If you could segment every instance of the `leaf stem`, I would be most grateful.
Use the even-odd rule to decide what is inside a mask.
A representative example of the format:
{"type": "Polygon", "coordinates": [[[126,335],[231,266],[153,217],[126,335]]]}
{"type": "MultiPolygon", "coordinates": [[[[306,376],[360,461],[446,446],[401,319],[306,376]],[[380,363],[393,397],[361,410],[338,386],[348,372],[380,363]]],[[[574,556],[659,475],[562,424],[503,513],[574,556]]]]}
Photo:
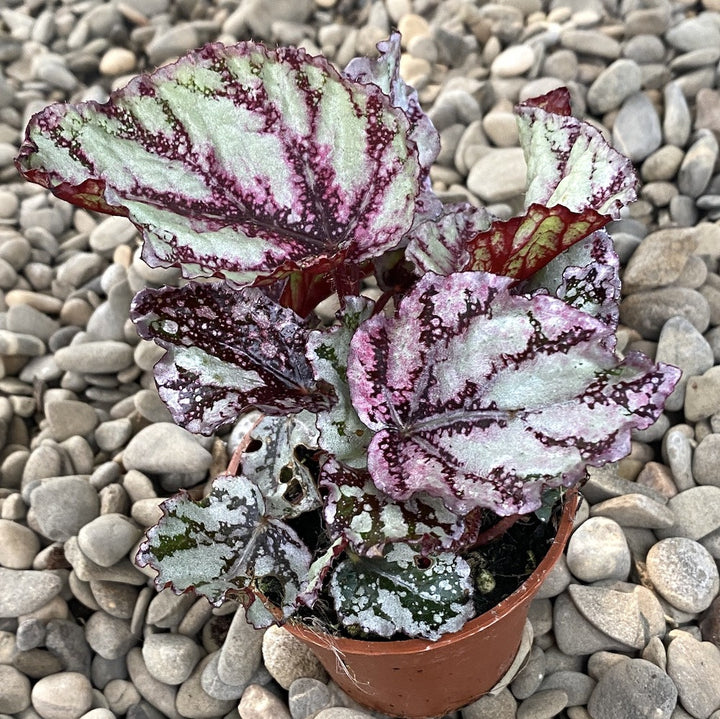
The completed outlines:
{"type": "Polygon", "coordinates": [[[261,413],[251,427],[246,433],[238,444],[234,451],[227,468],[228,475],[236,476],[238,471],[242,455],[252,441],[251,433],[257,428],[261,421],[265,418],[265,414],[261,413]]]}
{"type": "Polygon", "coordinates": [[[510,529],[523,515],[519,514],[516,514],[503,517],[494,525],[479,534],[472,548],[476,548],[487,544],[502,535],[510,529]]]}

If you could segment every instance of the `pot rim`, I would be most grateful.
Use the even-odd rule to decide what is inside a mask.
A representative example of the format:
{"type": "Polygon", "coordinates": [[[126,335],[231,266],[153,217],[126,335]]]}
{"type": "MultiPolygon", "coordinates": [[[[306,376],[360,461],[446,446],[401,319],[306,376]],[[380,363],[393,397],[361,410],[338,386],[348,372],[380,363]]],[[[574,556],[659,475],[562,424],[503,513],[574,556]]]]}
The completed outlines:
{"type": "Polygon", "coordinates": [[[515,591],[489,610],[469,621],[459,631],[446,634],[436,641],[418,638],[384,641],[355,639],[334,636],[310,627],[299,620],[293,619],[287,622],[287,628],[315,646],[327,649],[329,640],[340,652],[351,654],[375,655],[379,652],[386,652],[398,655],[413,654],[454,643],[462,636],[475,634],[485,630],[508,614],[515,606],[531,599],[539,589],[546,575],[558,560],[564,549],[574,527],[573,523],[580,501],[579,489],[575,486],[567,491],[563,498],[565,502],[556,534],[544,557],[533,572],[515,591]]]}

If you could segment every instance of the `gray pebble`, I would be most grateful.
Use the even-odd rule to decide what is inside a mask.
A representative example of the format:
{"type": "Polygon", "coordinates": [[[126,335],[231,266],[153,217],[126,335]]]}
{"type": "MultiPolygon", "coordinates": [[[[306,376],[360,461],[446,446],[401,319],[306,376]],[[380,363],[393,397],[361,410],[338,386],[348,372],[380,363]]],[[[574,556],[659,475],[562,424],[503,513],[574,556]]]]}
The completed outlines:
{"type": "Polygon", "coordinates": [[[638,292],[624,298],[620,305],[620,321],[638,331],[644,339],[657,340],[664,325],[671,317],[680,316],[686,318],[701,334],[709,327],[710,309],[707,301],[698,291],[688,288],[669,287],[660,289],[638,292]]]}
{"type": "Polygon", "coordinates": [[[525,190],[526,178],[526,167],[523,153],[520,148],[496,148],[483,155],[472,167],[467,179],[467,188],[484,202],[488,204],[500,202],[523,196],[525,190]],[[498,167],[504,167],[504,172],[499,175],[493,171],[498,167]]]}
{"type": "Polygon", "coordinates": [[[237,699],[218,699],[210,696],[202,689],[202,674],[211,657],[207,656],[198,663],[188,679],[180,685],[176,698],[176,708],[178,713],[189,719],[214,719],[219,716],[223,716],[237,707],[237,699]]]}
{"type": "Polygon", "coordinates": [[[210,452],[203,448],[194,435],[179,426],[168,423],[157,423],[144,428],[133,437],[123,452],[123,463],[127,469],[135,469],[145,472],[166,474],[177,473],[193,477],[200,473],[206,472],[212,460],[210,452]]]}
{"type": "Polygon", "coordinates": [[[164,589],[153,597],[148,608],[146,620],[148,624],[161,628],[170,629],[176,627],[180,622],[185,614],[193,604],[195,599],[192,595],[186,594],[176,595],[169,589],[164,589]]]}
{"type": "Polygon", "coordinates": [[[621,527],[613,520],[602,517],[592,517],[578,527],[569,540],[567,551],[567,562],[570,572],[577,578],[587,582],[592,582],[602,579],[626,579],[630,571],[631,559],[630,552],[621,527]]]}
{"type": "Polygon", "coordinates": [[[63,580],[58,574],[46,571],[18,570],[0,567],[0,617],[16,617],[36,610],[43,606],[60,593],[63,585],[63,580]]]}
{"type": "Polygon", "coordinates": [[[108,704],[108,708],[117,715],[121,715],[126,714],[129,708],[140,701],[141,697],[138,691],[131,683],[126,680],[120,679],[114,679],[107,683],[103,690],[104,696],[108,704]]]}
{"type": "Polygon", "coordinates": [[[641,89],[642,79],[640,68],[633,60],[623,58],[617,60],[603,70],[589,88],[587,92],[587,102],[591,111],[601,115],[612,110],[619,108],[625,99],[636,93],[641,89]]]}
{"type": "Polygon", "coordinates": [[[133,361],[133,348],[122,342],[105,340],[73,344],[59,349],[55,354],[55,360],[60,368],[64,370],[97,374],[111,373],[120,371],[129,367],[133,361]]]}
{"type": "Polygon", "coordinates": [[[87,621],[85,629],[87,642],[94,651],[105,659],[113,660],[125,655],[138,641],[138,637],[131,632],[129,622],[110,615],[102,611],[97,611],[91,615],[87,621]]]}
{"type": "Polygon", "coordinates": [[[0,566],[10,569],[31,569],[33,561],[40,549],[40,542],[36,534],[29,528],[19,523],[6,519],[0,519],[0,566]]]}
{"type": "Polygon", "coordinates": [[[701,485],[712,485],[720,488],[720,475],[717,468],[720,467],[720,434],[712,433],[703,438],[694,451],[692,468],[695,479],[701,485]]]}
{"type": "Polygon", "coordinates": [[[272,692],[263,686],[256,684],[249,685],[243,694],[238,708],[242,719],[292,719],[287,706],[272,692]]]}
{"type": "Polygon", "coordinates": [[[518,705],[517,719],[552,719],[567,706],[568,698],[566,692],[561,689],[550,689],[539,691],[523,701],[518,705]]]}
{"type": "Polygon", "coordinates": [[[307,678],[298,678],[290,685],[288,702],[292,719],[309,719],[328,706],[331,700],[330,693],[326,684],[315,679],[307,678]]]}
{"type": "Polygon", "coordinates": [[[510,689],[514,697],[519,700],[525,700],[537,691],[545,676],[545,655],[543,650],[537,646],[533,646],[527,659],[524,665],[510,684],[510,689]]]}
{"type": "Polygon", "coordinates": [[[27,651],[44,645],[46,634],[45,623],[36,617],[32,617],[19,622],[15,637],[16,646],[19,651],[27,651]]]}
{"type": "Polygon", "coordinates": [[[60,659],[65,671],[78,672],[86,676],[90,674],[91,658],[90,648],[85,638],[83,628],[73,620],[63,619],[52,619],[47,624],[45,642],[45,647],[60,659]]]}
{"type": "Polygon", "coordinates": [[[29,679],[14,667],[4,664],[0,664],[0,686],[4,687],[0,696],[0,712],[6,715],[11,715],[18,714],[25,711],[30,706],[31,700],[31,685],[29,679]]]}
{"type": "Polygon", "coordinates": [[[541,690],[556,689],[560,689],[564,691],[567,696],[567,706],[585,706],[588,702],[591,695],[596,685],[596,681],[591,677],[581,672],[565,670],[556,672],[545,677],[540,687],[541,690]]]}
{"type": "Polygon", "coordinates": [[[93,700],[92,687],[90,681],[85,675],[75,672],[60,672],[40,679],[33,687],[31,696],[34,709],[45,719],[77,719],[91,708],[93,700]]]}
{"type": "Polygon", "coordinates": [[[616,664],[608,669],[601,677],[588,702],[588,710],[594,719],[616,719],[620,717],[627,719],[646,719],[649,715],[656,719],[670,719],[677,700],[677,690],[671,679],[655,665],[643,659],[631,659],[616,664]]]}
{"type": "Polygon", "coordinates": [[[675,49],[685,52],[711,47],[720,47],[720,28],[706,17],[692,17],[682,20],[666,32],[665,39],[675,49]]]}
{"type": "Polygon", "coordinates": [[[606,500],[591,507],[591,517],[606,517],[612,519],[622,527],[669,528],[674,525],[674,513],[663,504],[640,493],[632,493],[606,500]]]}
{"type": "Polygon", "coordinates": [[[646,94],[639,92],[630,96],[623,102],[613,125],[613,146],[634,162],[639,162],[643,160],[660,147],[662,140],[662,133],[659,119],[656,110],[646,94]]]}
{"type": "Polygon", "coordinates": [[[669,82],[664,89],[664,104],[665,110],[663,120],[663,132],[666,144],[683,148],[689,140],[692,124],[692,117],[685,96],[677,82],[669,82]]]}
{"type": "Polygon", "coordinates": [[[713,133],[708,130],[699,130],[695,140],[686,153],[678,173],[678,189],[681,194],[696,198],[702,194],[710,181],[718,155],[718,143],[713,133]]]}
{"type": "Polygon", "coordinates": [[[99,499],[96,491],[89,483],[85,475],[74,476],[56,477],[44,479],[30,494],[30,502],[38,529],[43,536],[55,541],[64,541],[77,534],[83,526],[99,515],[99,499]]]}
{"type": "Polygon", "coordinates": [[[698,540],[720,527],[720,488],[713,486],[697,486],[681,492],[668,501],[668,507],[674,512],[676,522],[670,529],[660,529],[656,531],[658,538],[681,537],[698,540]]]}
{"type": "Polygon", "coordinates": [[[178,685],[185,681],[191,674],[201,657],[202,653],[201,647],[189,637],[179,634],[157,633],[146,636],[142,648],[142,654],[148,672],[157,680],[170,685],[178,685]]]}
{"type": "Polygon", "coordinates": [[[246,619],[244,610],[239,607],[232,619],[225,641],[220,651],[218,666],[218,673],[221,680],[227,684],[243,688],[249,684],[260,666],[262,659],[264,631],[255,629],[246,619]]]}
{"type": "Polygon", "coordinates": [[[285,689],[289,689],[292,682],[301,677],[312,678],[322,681],[327,681],[327,674],[318,660],[308,647],[282,627],[271,626],[264,634],[262,649],[265,666],[277,683],[285,689]]]}
{"type": "Polygon", "coordinates": [[[189,23],[181,23],[177,26],[164,30],[159,30],[155,36],[145,49],[151,64],[156,65],[162,64],[167,60],[177,57],[200,44],[199,37],[196,29],[189,23]]]}
{"type": "Polygon", "coordinates": [[[220,656],[220,650],[216,650],[209,655],[209,660],[204,667],[201,678],[201,685],[204,692],[213,698],[224,700],[240,698],[248,684],[238,685],[234,685],[224,682],[219,675],[218,671],[218,667],[220,656]]]}
{"type": "Polygon", "coordinates": [[[137,588],[131,585],[110,581],[90,580],[90,590],[98,608],[115,617],[122,619],[131,619],[138,595],[137,588]]]}
{"type": "Polygon", "coordinates": [[[657,230],[646,235],[630,258],[623,273],[623,282],[626,289],[631,286],[633,292],[669,285],[678,279],[691,253],[697,246],[694,230],[689,228],[684,230],[674,228],[657,230]]]}
{"type": "Polygon", "coordinates": [[[140,648],[135,647],[129,651],[126,660],[130,679],[144,699],[170,719],[181,719],[181,715],[177,711],[175,705],[175,699],[177,692],[177,688],[158,681],[152,677],[146,669],[140,648]]]}
{"type": "Polygon", "coordinates": [[[90,435],[99,423],[99,418],[92,406],[83,402],[72,400],[59,400],[46,403],[45,409],[51,432],[54,439],[61,442],[75,435],[81,436],[90,435]]]}
{"type": "Polygon", "coordinates": [[[720,411],[720,367],[716,366],[709,369],[700,376],[692,376],[688,378],[686,387],[684,407],[686,419],[692,423],[709,417],[720,411]]]}
{"type": "Polygon", "coordinates": [[[471,704],[465,707],[461,711],[462,719],[516,719],[517,703],[509,689],[505,688],[496,695],[485,695],[471,704]]]}
{"type": "Polygon", "coordinates": [[[687,633],[679,633],[670,643],[667,650],[667,672],[677,687],[681,705],[694,717],[709,717],[716,709],[720,708],[720,648],[709,642],[699,642],[687,633]]]}
{"type": "Polygon", "coordinates": [[[78,532],[78,543],[80,548],[87,557],[100,566],[109,567],[113,565],[126,555],[141,537],[142,531],[128,518],[120,514],[115,513],[102,515],[85,524],[78,532]]]}
{"type": "Polygon", "coordinates": [[[646,565],[649,578],[660,595],[668,602],[681,611],[692,613],[700,612],[708,608],[720,589],[720,580],[716,563],[708,551],[698,543],[690,539],[682,537],[670,537],[655,544],[648,553],[646,565]]]}

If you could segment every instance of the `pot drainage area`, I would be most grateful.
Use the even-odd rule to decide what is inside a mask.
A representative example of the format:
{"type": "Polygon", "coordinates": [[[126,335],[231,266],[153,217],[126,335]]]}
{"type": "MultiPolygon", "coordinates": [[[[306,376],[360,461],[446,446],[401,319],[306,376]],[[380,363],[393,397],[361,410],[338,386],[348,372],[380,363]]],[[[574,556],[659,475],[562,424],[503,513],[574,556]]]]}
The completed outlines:
{"type": "Polygon", "coordinates": [[[629,457],[592,473],[564,559],[549,577],[531,608],[524,666],[505,689],[449,716],[455,719],[720,718],[720,469],[720,174],[717,161],[720,130],[720,1],[508,0],[493,4],[458,0],[111,0],[3,0],[0,15],[0,448],[0,717],[56,719],[179,719],[361,719],[375,715],[357,706],[331,683],[318,663],[283,628],[254,632],[233,603],[214,610],[202,599],[154,591],[150,576],[131,563],[142,533],[158,518],[158,503],[182,486],[202,485],[228,462],[224,438],[200,439],[173,425],[155,390],[151,370],[161,351],[138,338],[128,317],[130,299],[139,288],[175,282],[174,270],[150,269],[139,260],[137,233],[127,220],[79,211],[19,179],[13,163],[27,118],[53,100],[105,99],[112,88],[207,41],[263,40],[274,44],[300,44],[343,67],[355,55],[367,54],[396,27],[403,33],[402,75],[413,85],[442,136],[442,150],[430,177],[443,198],[483,203],[504,218],[519,211],[526,177],[512,109],[515,102],[567,84],[577,113],[603,127],[613,144],[633,160],[643,181],[639,200],[610,229],[625,269],[618,345],[682,367],[684,377],[655,426],[635,434],[629,457]]]}

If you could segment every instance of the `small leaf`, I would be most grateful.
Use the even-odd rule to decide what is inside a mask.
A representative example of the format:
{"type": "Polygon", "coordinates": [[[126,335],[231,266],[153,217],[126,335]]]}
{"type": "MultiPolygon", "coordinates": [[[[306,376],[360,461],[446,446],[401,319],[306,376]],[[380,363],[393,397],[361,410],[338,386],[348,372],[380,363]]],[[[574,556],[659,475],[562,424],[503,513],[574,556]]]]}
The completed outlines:
{"type": "Polygon", "coordinates": [[[345,538],[357,553],[368,556],[380,556],[387,543],[408,542],[425,555],[447,549],[457,552],[472,545],[477,540],[483,514],[479,509],[461,517],[448,510],[441,499],[419,492],[405,502],[398,502],[378,489],[373,483],[369,472],[345,466],[330,458],[322,466],[319,479],[320,485],[327,494],[324,511],[327,528],[331,536],[345,538]]]}
{"type": "Polygon", "coordinates": [[[292,613],[311,560],[310,553],[294,531],[282,521],[267,515],[264,502],[259,489],[244,476],[220,475],[213,483],[211,493],[201,501],[193,502],[185,492],[165,501],[161,506],[164,513],[158,524],[149,529],[146,540],[141,544],[137,559],[139,566],[150,566],[158,572],[155,582],[158,590],[170,585],[177,594],[191,589],[207,597],[212,604],[219,605],[224,599],[256,589],[262,580],[272,579],[279,588],[279,605],[286,617],[292,613]]]}
{"type": "Polygon", "coordinates": [[[146,289],[136,295],[131,306],[131,316],[141,336],[154,341],[167,350],[154,370],[160,396],[168,406],[175,422],[194,433],[211,434],[220,427],[236,420],[239,414],[252,407],[270,414],[282,414],[324,408],[334,400],[333,388],[314,380],[305,352],[308,329],[292,311],[279,306],[257,289],[238,290],[223,282],[210,283],[190,283],[180,288],[146,289]]]}
{"type": "Polygon", "coordinates": [[[217,42],[187,54],[175,63],[139,77],[112,94],[108,103],[54,104],[31,119],[17,162],[20,173],[66,200],[88,208],[127,216],[143,231],[143,259],[152,266],[181,266],[185,277],[221,277],[244,285],[312,266],[323,272],[347,262],[360,262],[396,246],[413,221],[421,169],[405,112],[393,105],[378,86],[343,78],[323,57],[312,57],[300,48],[271,48],[245,41],[227,48],[217,42]]]}
{"type": "Polygon", "coordinates": [[[408,235],[409,239],[406,256],[421,273],[432,272],[443,275],[447,275],[457,271],[461,271],[468,267],[470,259],[468,247],[469,242],[480,233],[489,229],[493,220],[484,208],[477,208],[467,203],[459,203],[446,206],[442,215],[436,220],[427,221],[414,228],[408,235]]]}
{"type": "Polygon", "coordinates": [[[533,203],[524,215],[505,221],[495,221],[490,228],[472,237],[467,243],[470,260],[461,270],[481,270],[520,279],[526,279],[535,273],[561,252],[605,225],[610,219],[589,208],[580,213],[571,211],[560,205],[549,207],[533,203]]]}
{"type": "Polygon", "coordinates": [[[307,581],[298,600],[312,608],[317,600],[327,577],[338,557],[342,555],[347,546],[347,541],[343,538],[337,538],[332,543],[328,549],[312,562],[308,571],[307,581]]]}
{"type": "Polygon", "coordinates": [[[294,517],[317,508],[322,504],[310,469],[298,457],[297,450],[302,447],[312,449],[317,447],[317,431],[314,425],[314,416],[306,411],[299,414],[282,417],[265,417],[251,433],[251,438],[260,442],[260,447],[251,452],[247,451],[242,455],[242,474],[258,487],[272,516],[294,517]]]}
{"type": "Polygon", "coordinates": [[[347,364],[350,341],[358,326],[372,314],[374,304],[365,297],[346,297],[346,308],[337,314],[341,324],[322,331],[311,331],[307,344],[307,355],[317,381],[333,387],[338,400],[328,409],[319,410],[317,416],[317,427],[319,431],[319,446],[339,460],[352,466],[366,466],[366,450],[373,433],[359,419],[351,401],[347,380],[347,364]]]}
{"type": "Polygon", "coordinates": [[[460,514],[484,506],[502,516],[532,512],[540,506],[542,492],[549,487],[573,485],[584,476],[586,465],[599,466],[628,454],[631,429],[648,427],[661,412],[663,403],[679,378],[679,371],[636,354],[621,361],[607,346],[612,327],[554,297],[538,293],[530,297],[509,293],[513,279],[480,272],[465,272],[442,277],[428,273],[401,302],[394,317],[376,316],[364,322],[352,339],[348,375],[352,399],[361,419],[376,432],[368,451],[368,467],[376,486],[394,498],[403,501],[420,491],[441,497],[449,509],[460,514]]]}
{"type": "Polygon", "coordinates": [[[331,576],[330,591],[343,624],[383,637],[390,637],[397,633],[403,633],[410,637],[423,637],[435,641],[444,634],[457,631],[474,615],[470,567],[464,559],[451,553],[442,553],[432,557],[424,557],[405,544],[393,544],[385,557],[372,558],[353,556],[338,566],[331,576]]]}
{"type": "Polygon", "coordinates": [[[620,209],[636,199],[637,177],[631,161],[612,148],[595,127],[570,115],[569,94],[565,87],[520,104],[516,108],[521,143],[527,164],[528,180],[525,201],[527,207],[536,204],[550,207],[561,205],[574,212],[580,213],[587,209],[618,219],[620,209]]]}

